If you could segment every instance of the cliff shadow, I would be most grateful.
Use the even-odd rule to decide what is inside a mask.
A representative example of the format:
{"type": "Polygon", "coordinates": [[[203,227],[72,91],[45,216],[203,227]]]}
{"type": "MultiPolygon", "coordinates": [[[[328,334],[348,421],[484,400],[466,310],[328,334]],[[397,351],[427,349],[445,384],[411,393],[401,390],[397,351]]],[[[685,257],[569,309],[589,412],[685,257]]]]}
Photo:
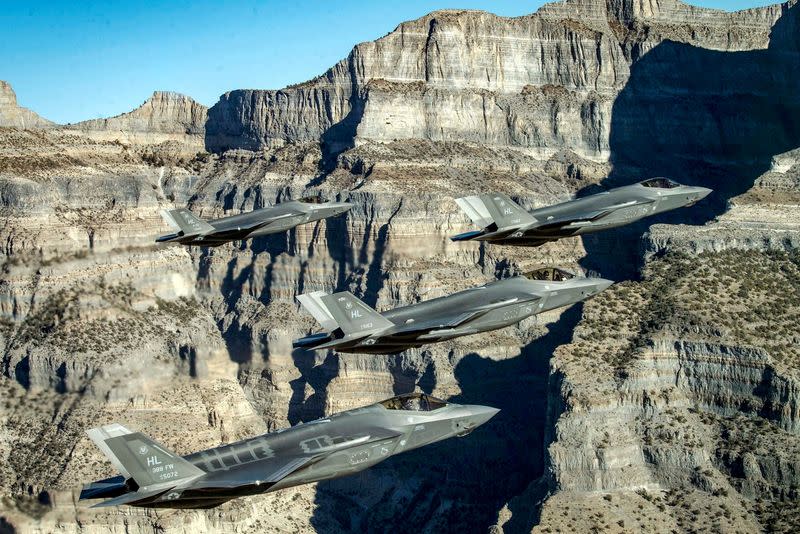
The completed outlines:
{"type": "Polygon", "coordinates": [[[322,156],[318,167],[319,175],[313,180],[308,183],[307,187],[312,187],[320,185],[328,174],[336,168],[338,155],[347,150],[354,147],[357,128],[363,116],[364,102],[354,88],[354,92],[350,99],[350,111],[343,119],[326,130],[320,137],[320,145],[322,156]]]}
{"type": "Polygon", "coordinates": [[[301,349],[295,349],[292,353],[292,358],[296,368],[302,376],[289,382],[292,392],[288,410],[287,419],[292,426],[302,422],[312,421],[324,416],[327,397],[327,388],[332,379],[338,376],[339,364],[339,357],[330,350],[321,363],[317,365],[317,354],[313,351],[301,349]],[[306,398],[305,394],[307,385],[315,391],[306,398]]]}
{"type": "MultiPolygon", "coordinates": [[[[250,240],[238,242],[239,251],[251,251],[248,263],[237,273],[239,262],[244,260],[244,256],[235,256],[226,264],[226,273],[222,280],[220,291],[226,306],[226,314],[235,313],[235,319],[225,328],[223,318],[217,318],[218,326],[232,361],[242,365],[252,360],[252,330],[250,326],[239,321],[239,314],[236,308],[241,301],[245,290],[245,284],[253,279],[255,271],[254,265],[258,256],[263,253],[270,254],[270,260],[265,270],[263,288],[257,298],[265,304],[270,300],[274,263],[277,256],[290,250],[291,241],[294,237],[294,229],[289,232],[257,237],[250,240]]],[[[207,280],[210,276],[212,254],[207,247],[202,254],[200,263],[206,266],[198,271],[197,284],[202,283],[203,277],[207,280]]]]}
{"type": "Polygon", "coordinates": [[[256,128],[242,120],[241,110],[249,109],[254,99],[251,90],[234,90],[221,96],[219,100],[208,109],[206,121],[204,125],[204,147],[206,151],[219,154],[232,149],[259,150],[263,142],[263,133],[256,128]]]}
{"type": "MultiPolygon", "coordinates": [[[[316,495],[316,509],[310,523],[319,530],[337,529],[388,532],[400,530],[419,531],[488,531],[496,521],[500,510],[543,474],[548,400],[549,359],[556,347],[569,342],[582,313],[582,305],[576,305],[564,311],[558,320],[548,325],[546,333],[523,348],[519,356],[496,361],[472,352],[459,360],[455,368],[455,375],[462,393],[447,400],[458,403],[490,405],[501,410],[493,419],[464,438],[453,438],[390,458],[381,464],[349,477],[318,483],[316,495]]],[[[526,514],[526,518],[535,520],[539,514],[526,514]]],[[[423,388],[424,373],[417,383],[423,388]]]]}
{"type": "Polygon", "coordinates": [[[716,51],[666,40],[645,53],[634,47],[630,78],[613,105],[610,130],[611,174],[601,184],[609,188],[633,183],[654,176],[665,176],[686,184],[710,187],[715,191],[695,207],[675,210],[622,228],[582,237],[587,253],[583,266],[615,280],[635,276],[641,266],[641,236],[654,224],[703,224],[724,213],[730,199],[745,192],[753,186],[755,179],[769,170],[774,156],[800,146],[800,45],[800,8],[783,5],[783,15],[772,28],[768,49],[737,52],[716,51]]]}
{"type": "Polygon", "coordinates": [[[363,295],[365,303],[374,309],[377,304],[379,293],[388,277],[383,268],[383,264],[388,238],[390,226],[394,218],[402,208],[403,202],[402,197],[397,206],[388,218],[386,223],[380,227],[375,244],[374,252],[366,273],[366,285],[365,294],[363,295]]]}
{"type": "Polygon", "coordinates": [[[346,244],[350,243],[349,230],[346,217],[333,217],[325,220],[325,239],[328,244],[328,252],[332,260],[337,265],[336,282],[335,288],[345,288],[348,275],[354,268],[354,257],[352,248],[346,244]]]}
{"type": "Polygon", "coordinates": [[[318,176],[308,183],[307,187],[317,186],[324,182],[326,178],[336,167],[339,154],[355,146],[355,140],[358,126],[362,120],[365,106],[365,95],[362,94],[357,82],[358,77],[354,63],[353,52],[348,58],[348,65],[350,76],[350,82],[349,111],[342,120],[326,129],[320,137],[320,147],[322,156],[318,166],[318,176]]]}

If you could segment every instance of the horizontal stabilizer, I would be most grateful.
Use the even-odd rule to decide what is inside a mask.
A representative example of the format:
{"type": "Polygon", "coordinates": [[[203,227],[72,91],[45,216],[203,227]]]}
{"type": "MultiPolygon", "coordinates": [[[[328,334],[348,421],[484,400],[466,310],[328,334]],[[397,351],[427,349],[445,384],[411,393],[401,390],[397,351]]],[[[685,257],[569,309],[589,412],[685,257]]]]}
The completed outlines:
{"type": "Polygon", "coordinates": [[[331,341],[315,346],[314,349],[323,349],[336,348],[341,345],[348,344],[361,339],[369,337],[374,333],[369,331],[368,332],[358,333],[353,333],[346,335],[346,337],[339,339],[331,339],[331,341]]]}
{"type": "Polygon", "coordinates": [[[165,492],[175,486],[171,485],[154,491],[147,491],[143,492],[141,491],[126,493],[117,497],[102,501],[91,506],[91,508],[99,508],[131,504],[144,499],[152,497],[165,492]]]}
{"type": "Polygon", "coordinates": [[[481,230],[471,231],[455,235],[450,237],[451,241],[468,241],[485,235],[485,231],[481,230]]]}
{"type": "Polygon", "coordinates": [[[293,341],[292,346],[294,348],[315,348],[321,344],[329,342],[335,338],[329,333],[317,333],[293,341]]]}
{"type": "Polygon", "coordinates": [[[130,491],[126,479],[124,475],[118,475],[118,476],[94,482],[84,485],[81,491],[79,500],[89,499],[94,499],[116,497],[130,491]]]}

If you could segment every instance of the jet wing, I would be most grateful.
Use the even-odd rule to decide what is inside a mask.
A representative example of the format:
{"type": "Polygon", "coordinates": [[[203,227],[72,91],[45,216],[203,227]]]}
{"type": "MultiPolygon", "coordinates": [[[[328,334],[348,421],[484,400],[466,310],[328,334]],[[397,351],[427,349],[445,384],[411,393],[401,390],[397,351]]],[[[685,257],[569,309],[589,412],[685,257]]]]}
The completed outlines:
{"type": "MultiPolygon", "coordinates": [[[[152,491],[142,492],[129,492],[93,505],[92,508],[98,508],[130,504],[145,500],[152,502],[162,502],[172,500],[188,489],[192,490],[206,488],[231,488],[241,486],[248,483],[240,479],[221,480],[213,478],[208,478],[188,482],[183,484],[175,484],[152,491]]],[[[296,471],[311,464],[320,459],[321,455],[314,456],[303,456],[286,459],[282,458],[272,467],[260,481],[264,483],[274,484],[296,471]]],[[[367,441],[370,436],[365,436],[362,441],[367,441]]]]}
{"type": "MultiPolygon", "coordinates": [[[[253,473],[247,464],[243,464],[238,477],[233,470],[222,477],[210,477],[190,486],[191,489],[229,487],[236,487],[252,483],[254,478],[258,478],[260,483],[276,484],[285,478],[325,458],[333,453],[361,445],[369,444],[399,437],[401,433],[386,429],[373,428],[370,434],[345,439],[331,443],[331,438],[321,430],[318,439],[314,437],[304,441],[303,453],[289,454],[284,451],[267,462],[260,462],[258,473],[253,473]]],[[[317,424],[310,422],[305,425],[317,424]]]]}
{"type": "Polygon", "coordinates": [[[642,199],[643,200],[634,200],[590,211],[566,214],[558,217],[548,217],[526,228],[528,230],[547,230],[558,229],[566,227],[578,228],[587,224],[603,218],[621,208],[631,207],[636,205],[649,204],[655,201],[642,199]]]}
{"type": "Polygon", "coordinates": [[[461,325],[481,315],[485,314],[488,310],[472,310],[474,311],[465,312],[449,318],[437,318],[416,322],[407,323],[392,331],[392,335],[403,334],[422,333],[443,328],[453,328],[461,325]]]}
{"type": "Polygon", "coordinates": [[[238,226],[234,229],[213,232],[212,237],[226,238],[230,236],[242,235],[243,236],[248,234],[251,232],[267,226],[275,222],[286,218],[304,214],[303,212],[297,211],[294,211],[282,214],[277,216],[271,217],[265,220],[261,220],[253,224],[244,225],[238,226]]]}
{"type": "Polygon", "coordinates": [[[519,304],[538,300],[540,297],[526,293],[521,293],[514,295],[508,295],[505,299],[480,306],[472,310],[449,317],[445,318],[437,318],[404,324],[397,329],[392,331],[392,335],[403,334],[423,334],[434,330],[445,329],[453,329],[461,326],[485,314],[494,309],[513,304],[519,304]]]}
{"type": "Polygon", "coordinates": [[[305,212],[298,210],[292,210],[292,211],[275,216],[270,217],[246,228],[252,230],[258,229],[266,226],[280,220],[287,218],[296,216],[305,215],[305,212]]]}

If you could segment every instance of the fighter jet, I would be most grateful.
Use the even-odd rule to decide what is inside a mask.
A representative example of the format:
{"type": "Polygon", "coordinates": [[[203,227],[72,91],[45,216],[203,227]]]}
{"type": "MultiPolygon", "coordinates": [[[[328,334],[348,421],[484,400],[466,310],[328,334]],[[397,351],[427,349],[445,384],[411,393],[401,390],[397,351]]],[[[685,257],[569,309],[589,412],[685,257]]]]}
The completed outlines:
{"type": "Polygon", "coordinates": [[[325,202],[313,196],[281,203],[273,206],[210,221],[201,220],[186,209],[164,210],[160,213],[168,224],[178,231],[174,233],[157,237],[156,243],[177,243],[190,246],[205,246],[214,247],[229,242],[286,231],[299,225],[342,214],[352,208],[352,204],[344,202],[325,202]]]}
{"type": "Polygon", "coordinates": [[[711,189],[682,185],[666,178],[653,178],[642,182],[527,212],[505,195],[496,193],[458,198],[456,202],[472,221],[483,229],[464,233],[451,237],[451,241],[466,241],[473,240],[521,246],[537,246],[566,237],[595,232],[625,225],[648,216],[686,206],[691,206],[711,193],[711,189]]]}
{"type": "Polygon", "coordinates": [[[432,343],[509,326],[538,313],[578,302],[595,295],[611,285],[612,281],[599,278],[577,278],[572,274],[557,268],[544,268],[445,296],[379,313],[347,291],[329,295],[320,291],[297,296],[303,306],[327,331],[293,341],[294,348],[321,349],[335,349],[340,352],[383,354],[393,354],[432,343]]]}
{"type": "Polygon", "coordinates": [[[108,499],[92,507],[124,505],[154,508],[212,508],[238,497],[265,493],[303,484],[345,476],[368,468],[396,454],[414,449],[455,436],[464,436],[493,417],[499,410],[487,406],[453,404],[419,392],[391,398],[376,404],[351,410],[268,434],[184,456],[176,454],[141,433],[131,431],[118,423],[89,430],[88,435],[121,474],[85,485],[79,499],[108,499]]]}

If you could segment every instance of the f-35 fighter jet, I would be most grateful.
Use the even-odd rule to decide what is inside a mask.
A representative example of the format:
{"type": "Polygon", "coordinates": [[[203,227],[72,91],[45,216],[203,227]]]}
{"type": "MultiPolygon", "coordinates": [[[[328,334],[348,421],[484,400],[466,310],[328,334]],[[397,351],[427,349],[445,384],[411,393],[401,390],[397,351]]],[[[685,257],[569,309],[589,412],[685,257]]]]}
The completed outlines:
{"type": "Polygon", "coordinates": [[[595,295],[608,287],[614,282],[600,278],[577,278],[570,273],[556,268],[545,268],[487,284],[450,295],[379,313],[347,291],[328,295],[321,291],[299,295],[298,300],[328,332],[311,335],[294,341],[294,348],[323,349],[333,348],[340,352],[383,354],[392,354],[431,343],[506,327],[538,313],[578,302],[595,295]]]}
{"type": "Polygon", "coordinates": [[[464,436],[493,417],[499,410],[485,406],[452,404],[424,394],[416,393],[394,397],[376,404],[348,411],[257,437],[184,456],[177,455],[144,435],[115,424],[89,430],[88,435],[121,474],[86,485],[79,499],[107,499],[94,507],[122,505],[156,508],[212,508],[234,498],[274,491],[302,484],[345,476],[368,468],[394,455],[455,436],[464,436]]]}
{"type": "Polygon", "coordinates": [[[342,214],[352,208],[352,204],[344,202],[325,202],[313,196],[301,199],[285,202],[273,206],[210,221],[205,221],[198,218],[187,209],[165,210],[161,212],[163,219],[178,232],[158,237],[155,242],[176,243],[191,246],[207,246],[214,247],[229,242],[286,231],[299,225],[342,214]]]}
{"type": "Polygon", "coordinates": [[[600,231],[625,225],[651,215],[694,204],[708,195],[712,190],[706,188],[682,185],[665,178],[654,178],[645,181],[528,212],[505,195],[497,193],[463,197],[455,200],[460,207],[481,230],[467,232],[451,237],[452,241],[465,241],[474,240],[518,246],[537,246],[566,237],[600,231]]]}

